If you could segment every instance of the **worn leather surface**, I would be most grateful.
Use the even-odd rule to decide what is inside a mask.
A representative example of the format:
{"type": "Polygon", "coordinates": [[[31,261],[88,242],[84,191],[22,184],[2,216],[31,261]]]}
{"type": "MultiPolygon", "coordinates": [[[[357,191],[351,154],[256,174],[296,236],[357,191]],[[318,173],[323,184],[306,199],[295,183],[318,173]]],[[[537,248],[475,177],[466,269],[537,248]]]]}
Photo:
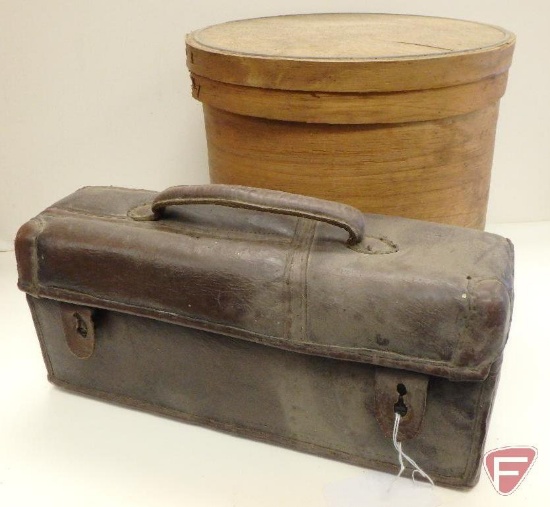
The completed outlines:
{"type": "Polygon", "coordinates": [[[396,382],[406,383],[411,407],[399,435],[419,465],[441,483],[456,486],[472,485],[479,473],[480,458],[502,354],[509,328],[513,293],[513,251],[509,240],[485,232],[375,215],[364,215],[362,229],[356,214],[345,209],[272,194],[262,202],[276,213],[266,212],[253,203],[262,201],[263,192],[242,190],[218,193],[231,207],[192,203],[182,188],[158,195],[154,192],[104,187],[87,187],[58,202],[21,228],[16,241],[20,288],[28,294],[50,379],[71,389],[256,438],[374,468],[395,470],[395,453],[387,435],[396,398],[396,382]],[[67,304],[93,309],[85,325],[94,329],[93,353],[75,351],[74,334],[81,324],[67,304]],[[352,226],[340,228],[322,219],[327,217],[352,226]],[[152,220],[135,220],[149,209],[152,220]],[[241,198],[254,205],[235,209],[241,198]],[[155,198],[161,203],[155,210],[150,209],[155,198]]]}
{"type": "Polygon", "coordinates": [[[51,207],[21,229],[17,241],[21,288],[31,294],[153,317],[297,351],[403,369],[459,380],[479,380],[485,378],[504,347],[511,317],[513,254],[511,244],[504,238],[479,231],[378,215],[365,215],[363,242],[353,247],[347,246],[348,232],[328,224],[302,218],[217,206],[193,205],[169,208],[160,220],[141,222],[128,217],[128,211],[155,198],[153,192],[94,187],[81,190],[51,207]]]}
{"type": "MultiPolygon", "coordinates": [[[[67,346],[63,333],[59,303],[52,300],[29,297],[48,370],[49,380],[71,390],[221,430],[362,466],[397,473],[398,461],[391,439],[386,437],[376,418],[375,381],[376,367],[366,364],[295,353],[213,333],[111,311],[99,310],[96,315],[96,349],[89,359],[82,360],[75,357],[67,346]]],[[[430,378],[428,399],[421,428],[416,437],[404,443],[405,450],[439,484],[458,487],[474,485],[479,474],[481,454],[498,374],[498,364],[494,366],[484,382],[453,382],[437,377],[430,378]]]]}
{"type": "Polygon", "coordinates": [[[322,200],[310,197],[272,190],[266,192],[264,189],[239,186],[238,185],[211,185],[185,186],[172,187],[158,194],[154,199],[150,209],[161,218],[164,211],[168,206],[196,204],[212,204],[293,216],[311,219],[331,224],[342,228],[349,233],[348,244],[355,245],[363,241],[364,229],[364,218],[360,211],[353,207],[341,203],[322,200]]]}

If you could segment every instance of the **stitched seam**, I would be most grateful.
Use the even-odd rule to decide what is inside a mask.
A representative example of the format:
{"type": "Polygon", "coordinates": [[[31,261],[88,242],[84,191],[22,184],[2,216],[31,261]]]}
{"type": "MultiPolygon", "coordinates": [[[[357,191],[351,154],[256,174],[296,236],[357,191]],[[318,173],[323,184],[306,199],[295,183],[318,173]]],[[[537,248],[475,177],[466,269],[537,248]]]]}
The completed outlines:
{"type": "MultiPolygon", "coordinates": [[[[245,231],[228,227],[224,228],[209,226],[197,226],[194,228],[180,221],[178,226],[172,226],[165,222],[151,221],[155,223],[155,228],[170,233],[177,233],[192,236],[200,235],[205,237],[222,238],[227,238],[227,232],[232,232],[241,236],[241,238],[236,237],[231,239],[247,239],[251,236],[263,236],[271,241],[274,237],[281,243],[287,244],[291,241],[285,237],[284,233],[261,231],[245,231]]],[[[124,215],[107,215],[90,213],[85,211],[77,211],[69,209],[51,207],[40,215],[51,218],[55,218],[60,215],[75,216],[87,219],[96,219],[107,222],[112,221],[121,222],[130,227],[142,228],[146,227],[143,222],[136,221],[124,215]]]]}
{"type": "Polygon", "coordinates": [[[451,361],[453,365],[457,365],[459,352],[462,348],[461,346],[465,339],[465,336],[469,329],[470,325],[473,315],[473,307],[474,303],[472,298],[471,287],[471,280],[467,281],[465,292],[467,295],[467,303],[466,314],[463,320],[462,325],[463,326],[461,331],[459,331],[457,339],[455,343],[451,357],[451,361]]]}
{"type": "Polygon", "coordinates": [[[306,342],[309,335],[308,290],[308,274],[309,262],[311,255],[311,251],[314,241],[318,223],[316,221],[313,225],[310,235],[306,251],[306,257],[303,266],[303,307],[302,311],[303,315],[303,324],[302,328],[303,330],[301,338],[303,342],[306,342]]]}
{"type": "Polygon", "coordinates": [[[387,238],[383,236],[373,236],[363,235],[363,242],[356,245],[347,245],[348,248],[358,253],[369,255],[387,255],[399,252],[400,250],[399,246],[395,243],[387,238]],[[363,244],[367,239],[375,239],[380,241],[391,249],[387,251],[377,251],[367,250],[363,244]]]}
{"type": "MultiPolygon", "coordinates": [[[[427,366],[433,365],[441,367],[446,372],[455,374],[456,366],[444,361],[433,360],[387,352],[383,356],[380,351],[364,348],[349,348],[333,345],[321,345],[311,342],[304,342],[296,344],[285,341],[285,336],[281,337],[261,334],[239,328],[226,324],[191,317],[163,310],[126,304],[119,301],[102,298],[86,293],[53,286],[44,286],[36,291],[24,284],[19,284],[21,290],[29,290],[31,294],[40,297],[44,297],[55,300],[59,299],[76,304],[100,307],[109,310],[132,314],[148,318],[157,318],[181,325],[186,325],[207,331],[211,331],[219,334],[233,332],[232,337],[303,353],[327,357],[327,352],[340,351],[351,354],[356,353],[370,354],[370,357],[341,357],[336,357],[337,360],[348,360],[356,362],[368,362],[373,365],[393,367],[394,364],[413,363],[410,367],[427,366]],[[304,350],[300,345],[311,346],[311,350],[304,350]],[[69,299],[72,297],[82,297],[85,301],[69,299]],[[382,358],[382,362],[374,360],[382,358]],[[384,360],[386,360],[390,364],[384,364],[384,360]]],[[[460,373],[478,373],[479,369],[464,367],[459,367],[460,373]]],[[[484,379],[474,378],[473,381],[480,381],[484,379]]],[[[430,375],[442,377],[443,375],[432,374],[430,375]]]]}
{"type": "Polygon", "coordinates": [[[106,185],[88,185],[78,189],[75,193],[90,189],[100,189],[111,190],[124,191],[128,193],[143,192],[147,192],[155,195],[159,192],[152,191],[147,189],[140,189],[123,187],[106,185]]]}
{"type": "MultiPolygon", "coordinates": [[[[95,388],[77,385],[67,381],[59,379],[55,377],[55,383],[69,388],[78,392],[87,393],[93,393],[98,397],[122,402],[130,405],[151,407],[151,409],[163,412],[180,414],[198,422],[211,423],[218,425],[222,425],[228,428],[234,427],[260,434],[268,438],[273,437],[280,438],[290,442],[300,442],[315,447],[343,454],[349,456],[360,456],[330,447],[328,443],[325,445],[314,443],[307,440],[285,436],[237,423],[228,422],[215,418],[193,414],[179,409],[167,407],[163,405],[122,394],[114,393],[95,388]]],[[[369,455],[388,460],[386,454],[374,453],[369,455]]],[[[395,464],[392,462],[384,461],[380,460],[381,462],[395,464]]]]}
{"type": "MultiPolygon", "coordinates": [[[[165,407],[152,402],[144,401],[126,395],[122,395],[84,386],[79,386],[57,378],[53,377],[49,379],[56,384],[79,393],[93,396],[140,409],[148,410],[154,413],[175,417],[190,423],[208,425],[212,426],[220,430],[229,431],[236,430],[241,433],[250,433],[254,436],[268,442],[287,442],[290,446],[293,442],[304,444],[314,449],[324,450],[359,464],[376,463],[390,466],[395,472],[398,468],[395,462],[389,461],[386,455],[372,452],[369,456],[383,459],[375,459],[354,454],[295,438],[282,436],[275,433],[270,433],[260,429],[250,428],[246,426],[232,423],[228,423],[207,417],[194,415],[177,409],[165,407]]],[[[455,482],[461,480],[462,476],[434,473],[433,476],[451,479],[455,482]]]]}
{"type": "Polygon", "coordinates": [[[305,313],[305,282],[306,284],[304,269],[311,245],[312,235],[317,223],[310,220],[302,222],[299,228],[297,237],[296,246],[289,274],[290,294],[290,298],[289,314],[292,318],[285,336],[289,340],[297,344],[306,340],[305,313]]]}
{"type": "Polygon", "coordinates": [[[470,446],[468,458],[463,472],[461,477],[466,477],[469,473],[471,469],[474,451],[474,445],[477,440],[476,436],[477,437],[479,433],[480,425],[481,413],[483,412],[480,406],[480,401],[484,392],[486,384],[484,384],[480,389],[476,401],[476,417],[474,422],[473,429],[470,441],[470,446]]]}
{"type": "Polygon", "coordinates": [[[299,245],[303,224],[303,220],[298,218],[293,237],[290,246],[285,268],[284,279],[285,288],[287,300],[287,317],[284,330],[284,336],[287,340],[291,340],[291,330],[294,317],[293,312],[293,292],[292,279],[293,267],[299,245]]]}
{"type": "Polygon", "coordinates": [[[48,372],[48,376],[50,377],[54,375],[53,365],[51,360],[46,346],[46,342],[40,318],[39,318],[34,299],[31,295],[27,295],[27,299],[35,326],[43,358],[48,372]]]}
{"type": "Polygon", "coordinates": [[[32,240],[31,253],[31,260],[32,278],[31,282],[33,286],[38,287],[39,285],[39,263],[38,244],[38,240],[44,229],[46,223],[42,219],[38,217],[34,219],[38,224],[39,228],[33,236],[32,240]]]}
{"type": "MultiPolygon", "coordinates": [[[[480,401],[488,388],[489,380],[487,380],[482,383],[482,387],[479,389],[479,393],[476,402],[476,406],[477,408],[475,421],[473,427],[472,435],[469,454],[467,462],[463,472],[461,478],[465,479],[471,474],[472,468],[476,468],[477,463],[474,459],[474,455],[476,454],[476,443],[481,435],[482,417],[483,411],[480,406],[480,401]]],[[[488,376],[494,375],[498,375],[498,372],[491,372],[488,376]]],[[[496,380],[492,390],[496,390],[496,380]]],[[[494,402],[494,399],[491,399],[491,406],[494,402]]],[[[488,409],[492,411],[492,406],[488,409]]],[[[497,394],[494,392],[493,397],[497,394]]],[[[490,415],[489,411],[488,415],[490,415]]]]}
{"type": "MultiPolygon", "coordinates": [[[[472,286],[475,282],[472,280],[468,280],[465,291],[467,295],[467,306],[466,315],[463,321],[463,327],[461,331],[459,331],[457,340],[454,346],[451,363],[459,368],[464,368],[458,364],[459,352],[463,349],[462,345],[466,339],[467,332],[469,333],[476,314],[476,293],[472,290],[472,286]]],[[[500,350],[494,352],[496,355],[489,364],[489,368],[492,363],[497,360],[506,345],[506,341],[505,340],[500,350]]],[[[504,286],[504,285],[500,279],[495,277],[488,278],[484,278],[483,281],[493,280],[504,286]]],[[[488,363],[482,362],[480,364],[480,368],[487,364],[488,363]]]]}

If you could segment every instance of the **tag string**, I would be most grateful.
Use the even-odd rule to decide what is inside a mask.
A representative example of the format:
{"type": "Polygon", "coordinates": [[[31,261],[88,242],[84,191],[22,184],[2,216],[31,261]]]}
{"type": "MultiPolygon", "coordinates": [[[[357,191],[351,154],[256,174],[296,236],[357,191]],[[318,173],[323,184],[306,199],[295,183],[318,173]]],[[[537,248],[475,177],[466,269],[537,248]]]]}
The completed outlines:
{"type": "Polygon", "coordinates": [[[393,444],[397,452],[400,466],[400,470],[396,477],[401,476],[405,469],[404,459],[415,468],[412,473],[412,480],[415,481],[415,474],[418,473],[431,483],[434,487],[434,483],[430,476],[420,468],[416,462],[405,453],[402,449],[402,443],[397,440],[398,433],[399,429],[399,425],[401,420],[401,415],[396,412],[395,417],[393,432],[393,444]]]}

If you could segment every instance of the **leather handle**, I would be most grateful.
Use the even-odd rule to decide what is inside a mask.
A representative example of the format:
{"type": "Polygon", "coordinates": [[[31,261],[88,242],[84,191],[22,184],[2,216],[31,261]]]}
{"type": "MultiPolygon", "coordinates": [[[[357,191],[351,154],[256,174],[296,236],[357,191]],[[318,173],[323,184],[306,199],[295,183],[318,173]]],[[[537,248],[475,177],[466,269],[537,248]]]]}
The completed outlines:
{"type": "Polygon", "coordinates": [[[348,245],[356,245],[362,241],[364,233],[364,218],[361,212],[355,208],[345,204],[321,199],[278,191],[234,185],[216,184],[193,186],[179,186],[171,187],[159,193],[154,200],[151,208],[156,217],[162,217],[166,207],[174,205],[203,204],[210,204],[269,212],[306,218],[328,223],[345,229],[349,234],[348,245]]]}

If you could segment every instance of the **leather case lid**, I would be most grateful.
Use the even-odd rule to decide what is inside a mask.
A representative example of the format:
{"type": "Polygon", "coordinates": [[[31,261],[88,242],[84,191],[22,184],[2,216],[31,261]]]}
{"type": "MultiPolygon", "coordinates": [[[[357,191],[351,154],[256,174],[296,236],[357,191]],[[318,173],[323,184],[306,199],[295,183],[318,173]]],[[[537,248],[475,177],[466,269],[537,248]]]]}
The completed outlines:
{"type": "Polygon", "coordinates": [[[135,221],[128,212],[154,199],[154,192],[106,187],[86,187],[57,203],[20,228],[16,242],[20,289],[33,295],[160,319],[231,336],[299,352],[402,369],[459,380],[482,380],[503,351],[509,328],[513,295],[513,249],[511,243],[503,237],[479,231],[380,215],[365,215],[366,238],[353,248],[346,244],[347,232],[315,220],[209,205],[169,207],[160,221],[135,221]]]}

